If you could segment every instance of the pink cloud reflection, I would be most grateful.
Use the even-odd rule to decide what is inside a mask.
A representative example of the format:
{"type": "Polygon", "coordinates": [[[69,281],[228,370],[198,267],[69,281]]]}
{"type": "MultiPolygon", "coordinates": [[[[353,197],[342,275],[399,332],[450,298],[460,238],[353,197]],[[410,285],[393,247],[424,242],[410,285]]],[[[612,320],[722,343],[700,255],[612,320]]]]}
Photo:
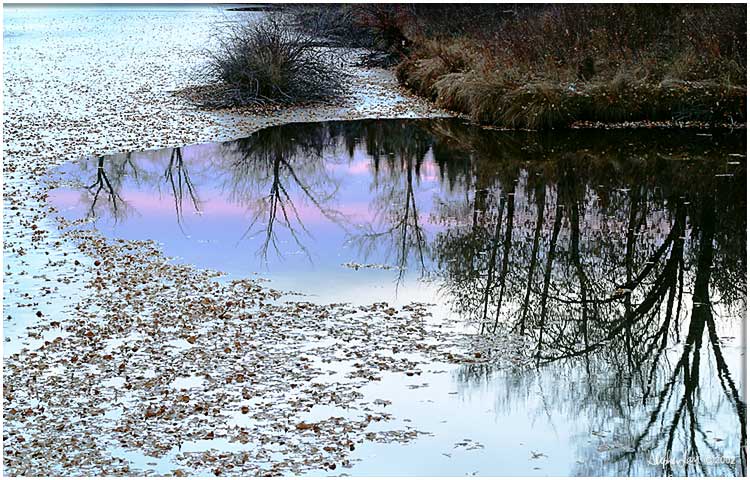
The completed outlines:
{"type": "MultiPolygon", "coordinates": [[[[153,193],[124,189],[120,195],[128,205],[143,215],[165,217],[169,218],[175,215],[174,197],[153,193]]],[[[218,191],[204,190],[200,205],[203,214],[213,217],[237,217],[246,218],[252,215],[248,207],[229,201],[222,197],[218,191]]],[[[79,191],[58,189],[50,192],[49,199],[53,205],[62,210],[82,210],[88,206],[86,197],[79,191]]],[[[374,214],[366,201],[350,201],[335,208],[351,220],[361,222],[373,220],[374,214]]],[[[299,199],[294,199],[296,210],[303,222],[307,224],[328,223],[328,221],[318,208],[299,199]]],[[[192,204],[188,201],[183,201],[186,216],[195,213],[192,204]]]]}

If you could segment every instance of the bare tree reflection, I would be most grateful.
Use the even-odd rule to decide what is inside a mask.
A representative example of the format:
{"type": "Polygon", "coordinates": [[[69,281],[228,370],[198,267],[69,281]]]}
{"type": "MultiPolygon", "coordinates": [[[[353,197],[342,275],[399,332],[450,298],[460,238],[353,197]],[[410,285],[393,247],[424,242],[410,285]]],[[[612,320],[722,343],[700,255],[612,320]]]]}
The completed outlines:
{"type": "Polygon", "coordinates": [[[183,222],[184,203],[187,197],[191,203],[195,212],[200,214],[201,210],[200,201],[190,176],[189,170],[183,159],[182,150],[180,147],[172,149],[168,164],[164,173],[164,177],[171,187],[172,195],[174,199],[175,212],[178,224],[180,228],[184,233],[182,222],[183,222]]]}
{"type": "Polygon", "coordinates": [[[252,212],[249,225],[243,237],[261,234],[265,237],[257,254],[266,261],[270,246],[282,257],[277,227],[281,227],[288,234],[299,249],[310,259],[310,254],[303,240],[303,236],[312,236],[298,207],[296,200],[312,205],[322,216],[344,229],[348,229],[348,219],[333,205],[339,186],[339,181],[327,169],[322,155],[325,149],[334,146],[335,139],[323,124],[304,124],[286,128],[268,129],[258,132],[251,137],[226,144],[228,165],[230,198],[247,207],[252,212]]]}
{"type": "Polygon", "coordinates": [[[543,225],[546,199],[546,186],[543,185],[535,187],[534,191],[537,214],[534,231],[532,247],[524,297],[522,304],[522,310],[519,325],[520,334],[524,336],[529,309],[532,284],[538,261],[538,255],[540,243],[540,238],[543,225]]]}
{"type": "Polygon", "coordinates": [[[97,172],[95,182],[87,187],[91,193],[93,198],[88,215],[92,217],[95,216],[95,208],[103,189],[107,198],[112,207],[115,217],[117,216],[118,208],[118,203],[122,202],[122,200],[112,185],[104,168],[104,157],[99,157],[97,164],[97,172]]]}
{"type": "MultiPolygon", "coordinates": [[[[513,331],[534,337],[539,368],[543,371],[579,371],[582,378],[575,398],[565,399],[560,408],[578,407],[569,414],[605,424],[614,412],[633,421],[622,447],[606,453],[604,462],[591,462],[577,474],[600,475],[611,470],[620,475],[651,474],[657,466],[648,466],[649,457],[670,458],[690,457],[693,463],[664,465],[664,475],[745,474],[745,404],[727,363],[713,312],[718,292],[722,311],[732,310],[734,301],[745,305],[744,272],[744,164],[731,175],[716,175],[718,158],[726,158],[715,145],[691,150],[689,146],[661,145],[669,153],[646,163],[637,148],[617,149],[605,147],[534,149],[504,158],[525,167],[513,199],[529,199],[521,204],[521,232],[515,237],[509,218],[500,248],[500,215],[492,214],[506,205],[489,202],[482,212],[474,212],[472,224],[438,234],[435,242],[445,290],[456,298],[456,309],[464,314],[474,311],[480,333],[484,331],[490,297],[494,299],[495,322],[489,332],[504,329],[497,342],[513,331]],[[717,422],[706,410],[726,401],[734,412],[737,437],[718,445],[704,424],[717,422]],[[712,462],[729,448],[736,448],[737,466],[712,462]],[[711,376],[719,380],[724,398],[715,399],[710,389],[711,376]],[[676,344],[682,352],[675,360],[671,352],[676,344]],[[616,388],[601,384],[609,378],[616,388]],[[719,257],[723,269],[715,268],[719,257]],[[534,154],[535,162],[524,160],[534,154]],[[548,205],[551,190],[554,202],[548,205]]],[[[519,394],[525,372],[519,368],[508,381],[508,402],[519,394]]],[[[475,366],[467,368],[462,381],[473,382],[491,379],[494,370],[489,366],[474,375],[475,366]]]]}
{"type": "Polygon", "coordinates": [[[407,269],[410,258],[414,258],[422,276],[427,272],[429,250],[419,202],[416,197],[416,191],[421,178],[420,168],[433,145],[433,138],[416,123],[397,124],[385,122],[364,123],[363,131],[359,132],[368,153],[371,157],[374,171],[372,209],[375,213],[373,221],[360,226],[359,231],[351,235],[349,241],[357,245],[365,260],[375,251],[385,251],[385,262],[394,262],[397,270],[396,287],[400,284],[407,269]]]}
{"type": "Polygon", "coordinates": [[[93,162],[96,170],[95,178],[92,184],[86,186],[89,204],[87,217],[95,219],[105,213],[111,217],[116,224],[129,212],[129,207],[120,195],[120,191],[127,168],[131,167],[135,172],[135,167],[131,159],[131,155],[129,154],[108,163],[103,156],[96,157],[93,162]]]}

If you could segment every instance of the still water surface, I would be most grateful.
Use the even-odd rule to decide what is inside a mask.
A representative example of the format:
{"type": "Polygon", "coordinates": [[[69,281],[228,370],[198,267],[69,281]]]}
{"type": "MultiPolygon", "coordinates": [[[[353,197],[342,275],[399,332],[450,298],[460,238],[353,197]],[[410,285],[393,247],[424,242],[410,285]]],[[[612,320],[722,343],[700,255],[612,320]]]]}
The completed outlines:
{"type": "Polygon", "coordinates": [[[507,332],[532,339],[538,367],[497,370],[479,366],[433,365],[413,389],[402,376],[388,376],[364,389],[365,398],[390,398],[396,423],[432,433],[407,444],[368,444],[356,452],[362,460],[346,473],[358,475],[736,475],[745,473],[745,445],[746,169],[744,132],[673,130],[576,131],[542,134],[488,130],[456,120],[382,120],[297,124],[266,129],[236,141],[84,159],[64,165],[57,173],[66,186],[52,192],[50,199],[66,219],[89,218],[104,235],[116,238],[157,240],[175,260],[226,272],[231,277],[261,275],[275,288],[304,295],[308,301],[405,304],[414,301],[432,303],[435,317],[454,319],[476,335],[507,332]]]}

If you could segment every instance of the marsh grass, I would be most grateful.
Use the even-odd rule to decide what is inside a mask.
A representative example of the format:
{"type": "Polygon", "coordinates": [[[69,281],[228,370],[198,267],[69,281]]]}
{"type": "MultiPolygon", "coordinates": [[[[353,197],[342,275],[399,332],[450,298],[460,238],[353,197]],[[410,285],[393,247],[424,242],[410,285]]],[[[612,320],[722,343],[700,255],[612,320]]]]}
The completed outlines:
{"type": "MultiPolygon", "coordinates": [[[[434,9],[428,14],[417,12],[404,29],[414,46],[397,67],[398,79],[410,89],[433,100],[441,107],[463,113],[477,121],[504,127],[536,129],[566,127],[577,121],[612,122],[637,121],[694,121],[714,123],[744,123],[746,119],[746,38],[745,5],[594,5],[521,6],[510,8],[488,5],[467,7],[475,16],[449,28],[432,18],[442,19],[434,9]]],[[[452,6],[454,17],[463,17],[460,6],[452,6]]]]}

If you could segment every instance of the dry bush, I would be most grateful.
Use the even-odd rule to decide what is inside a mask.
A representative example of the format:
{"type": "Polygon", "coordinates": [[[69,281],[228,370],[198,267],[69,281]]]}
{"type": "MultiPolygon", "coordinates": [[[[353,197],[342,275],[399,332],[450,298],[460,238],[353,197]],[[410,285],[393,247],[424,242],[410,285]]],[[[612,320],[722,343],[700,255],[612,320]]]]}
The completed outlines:
{"type": "Polygon", "coordinates": [[[290,4],[285,6],[284,12],[292,19],[295,28],[307,34],[313,38],[324,41],[332,46],[358,48],[373,48],[376,43],[371,31],[359,21],[357,14],[357,5],[347,4],[290,4]]]}
{"type": "Polygon", "coordinates": [[[514,21],[504,22],[481,37],[489,56],[500,65],[510,62],[527,66],[542,75],[549,75],[555,66],[564,69],[574,64],[583,76],[612,78],[623,65],[652,65],[657,70],[677,57],[700,53],[692,59],[692,67],[688,73],[703,79],[721,77],[727,64],[746,65],[745,5],[666,5],[620,4],[578,5],[570,4],[530,7],[518,15],[514,21]],[[592,72],[581,72],[589,61],[594,68],[592,72]]]}
{"type": "Polygon", "coordinates": [[[320,47],[316,40],[287,24],[280,15],[274,14],[259,21],[233,24],[219,36],[218,47],[207,52],[208,64],[204,74],[210,81],[219,83],[210,99],[205,101],[207,106],[217,107],[275,103],[297,103],[330,99],[340,93],[342,73],[329,50],[320,47]]]}
{"type": "Polygon", "coordinates": [[[337,47],[364,48],[370,51],[365,63],[385,67],[393,66],[405,58],[411,43],[404,31],[408,29],[407,21],[411,19],[411,6],[392,4],[291,4],[284,7],[284,12],[292,18],[295,28],[331,46],[337,47]]]}
{"type": "Polygon", "coordinates": [[[410,24],[413,18],[413,12],[409,5],[391,4],[357,4],[354,8],[354,15],[357,25],[368,30],[372,36],[376,48],[389,54],[399,57],[405,56],[411,47],[411,41],[408,35],[410,24]]]}

